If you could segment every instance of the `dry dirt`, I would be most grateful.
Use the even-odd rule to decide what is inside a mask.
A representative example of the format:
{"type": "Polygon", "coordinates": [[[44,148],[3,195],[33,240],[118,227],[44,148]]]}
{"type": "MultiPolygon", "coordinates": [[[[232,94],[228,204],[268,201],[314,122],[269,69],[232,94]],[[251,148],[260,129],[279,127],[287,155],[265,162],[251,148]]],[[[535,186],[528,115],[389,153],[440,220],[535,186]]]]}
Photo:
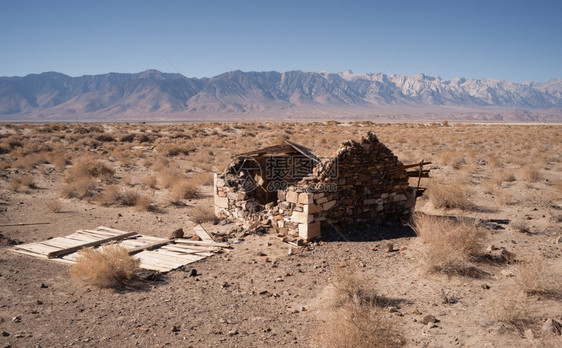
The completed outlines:
{"type": "MultiPolygon", "coordinates": [[[[211,205],[212,186],[207,182],[201,184],[202,197],[183,200],[182,204],[169,204],[166,187],[148,188],[140,179],[156,171],[142,162],[154,162],[158,153],[165,153],[158,142],[119,149],[120,141],[93,146],[84,137],[66,138],[62,129],[48,132],[53,151],[58,150],[72,154],[66,169],[57,170],[52,162],[18,166],[17,159],[42,151],[23,151],[31,142],[43,139],[38,126],[0,125],[4,150],[0,188],[0,347],[287,347],[317,347],[315,338],[332,303],[333,283],[344,274],[355,273],[380,295],[384,319],[394,322],[409,347],[562,347],[562,338],[540,329],[547,318],[562,320],[562,241],[562,157],[562,126],[436,126],[339,124],[272,124],[220,125],[190,124],[169,126],[104,125],[105,133],[138,133],[137,127],[168,140],[174,132],[190,133],[190,139],[180,145],[193,151],[169,158],[181,168],[191,168],[186,175],[223,169],[229,154],[243,152],[253,146],[269,144],[283,136],[317,149],[373,131],[405,162],[433,160],[432,181],[460,181],[472,189],[472,209],[436,209],[430,199],[424,196],[418,200],[417,210],[430,214],[472,218],[487,230],[487,246],[494,245],[498,250],[487,251],[476,266],[482,273],[462,276],[427,272],[422,264],[426,247],[408,227],[388,224],[363,227],[360,234],[353,231],[335,232],[304,247],[292,247],[272,233],[230,239],[233,249],[150,280],[138,280],[119,289],[97,289],[71,279],[68,265],[10,252],[11,244],[39,241],[102,225],[148,235],[167,237],[174,230],[181,227],[189,234],[194,225],[191,214],[194,207],[211,205]],[[130,181],[127,185],[141,192],[149,192],[157,208],[150,211],[121,206],[101,206],[95,199],[59,198],[65,186],[64,176],[86,153],[94,154],[114,168],[114,182],[130,181]],[[520,291],[516,265],[497,257],[503,249],[515,254],[516,260],[526,260],[538,254],[546,265],[539,272],[549,280],[548,291],[530,294],[520,291]],[[514,180],[501,181],[493,187],[484,184],[499,174],[491,167],[515,173],[514,180]],[[12,183],[17,176],[33,177],[34,187],[14,187],[12,183]],[[542,158],[535,177],[522,170],[542,158]],[[10,147],[7,141],[11,135],[21,136],[21,146],[10,147]],[[438,318],[432,328],[421,322],[428,313],[438,318]],[[511,319],[505,320],[501,304],[508,302],[511,319]],[[60,199],[60,212],[48,208],[50,202],[60,199]],[[48,222],[42,225],[4,226],[10,224],[48,222]],[[192,268],[197,269],[197,277],[189,276],[192,268]],[[460,155],[464,162],[458,163],[453,158],[460,155]],[[78,142],[84,149],[71,147],[78,142]],[[371,237],[361,240],[366,231],[371,237]],[[51,136],[61,134],[58,140],[51,136]]],[[[211,233],[225,233],[236,225],[202,224],[211,233]]],[[[99,192],[107,184],[98,179],[99,192]]]]}

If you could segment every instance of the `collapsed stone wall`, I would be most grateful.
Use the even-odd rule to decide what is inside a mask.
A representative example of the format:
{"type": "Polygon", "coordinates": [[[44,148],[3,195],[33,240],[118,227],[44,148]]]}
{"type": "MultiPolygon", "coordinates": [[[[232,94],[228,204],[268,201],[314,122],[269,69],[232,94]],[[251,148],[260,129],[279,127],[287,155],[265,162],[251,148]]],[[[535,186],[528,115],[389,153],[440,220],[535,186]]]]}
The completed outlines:
{"type": "Polygon", "coordinates": [[[309,179],[278,193],[278,208],[283,208],[284,222],[276,222],[287,228],[289,233],[298,234],[301,238],[310,239],[320,235],[321,223],[328,223],[339,226],[351,225],[364,221],[397,221],[410,218],[415,204],[415,189],[408,186],[408,176],[403,165],[383,143],[379,142],[374,133],[370,133],[360,141],[362,142],[350,141],[345,142],[334,158],[316,167],[313,176],[309,179]]]}
{"type": "Polygon", "coordinates": [[[278,190],[277,205],[268,204],[263,211],[256,211],[256,203],[249,193],[226,182],[227,175],[215,175],[215,212],[218,217],[230,217],[242,219],[267,219],[279,231],[308,240],[320,235],[322,224],[331,224],[341,226],[349,225],[365,221],[379,222],[383,220],[397,221],[409,218],[413,211],[416,196],[415,189],[408,186],[408,176],[403,165],[383,143],[379,142],[374,133],[368,133],[360,142],[352,141],[344,142],[334,158],[316,165],[312,175],[291,186],[284,190],[278,190]]]}

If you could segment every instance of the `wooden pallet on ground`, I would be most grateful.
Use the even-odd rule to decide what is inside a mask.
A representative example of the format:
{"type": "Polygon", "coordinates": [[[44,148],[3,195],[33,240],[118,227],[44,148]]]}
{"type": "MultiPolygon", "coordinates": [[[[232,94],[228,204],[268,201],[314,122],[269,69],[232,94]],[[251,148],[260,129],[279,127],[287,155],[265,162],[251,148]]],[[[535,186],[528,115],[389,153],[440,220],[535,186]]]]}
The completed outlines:
{"type": "Polygon", "coordinates": [[[222,249],[231,246],[224,243],[215,243],[212,237],[198,224],[194,230],[203,240],[196,242],[185,239],[168,239],[143,235],[137,233],[118,230],[102,226],[92,230],[80,230],[70,235],[63,237],[58,237],[39,242],[24,244],[13,247],[12,251],[41,258],[68,263],[75,263],[80,257],[78,251],[88,247],[102,247],[110,243],[116,243],[126,248],[133,257],[140,259],[140,268],[162,272],[167,272],[177,268],[203,259],[222,249]]]}

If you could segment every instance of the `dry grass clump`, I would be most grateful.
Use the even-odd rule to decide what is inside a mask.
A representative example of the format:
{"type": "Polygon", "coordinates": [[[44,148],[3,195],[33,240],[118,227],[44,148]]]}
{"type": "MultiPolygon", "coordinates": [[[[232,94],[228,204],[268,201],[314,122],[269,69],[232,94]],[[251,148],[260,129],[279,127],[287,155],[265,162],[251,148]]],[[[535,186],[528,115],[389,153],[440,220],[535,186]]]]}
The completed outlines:
{"type": "Polygon", "coordinates": [[[96,182],[92,179],[88,177],[83,177],[79,178],[76,178],[71,182],[64,186],[61,193],[62,197],[67,198],[76,198],[83,199],[90,198],[94,197],[97,192],[96,189],[96,182]]]}
{"type": "Polygon", "coordinates": [[[540,173],[538,168],[534,166],[525,166],[521,168],[520,172],[523,179],[529,182],[536,182],[541,178],[540,173]]]}
{"type": "Polygon", "coordinates": [[[360,280],[353,274],[338,279],[335,285],[337,290],[332,305],[327,308],[320,315],[320,319],[317,325],[318,334],[316,339],[319,346],[329,348],[396,347],[403,347],[406,342],[396,327],[396,323],[392,320],[387,318],[383,309],[377,306],[372,302],[359,300],[357,296],[363,296],[366,288],[366,282],[360,280]]]}
{"type": "Polygon", "coordinates": [[[37,186],[32,176],[16,176],[11,179],[10,183],[10,187],[12,191],[17,192],[21,189],[24,188],[26,189],[31,188],[37,188],[37,186]]]}
{"type": "Polygon", "coordinates": [[[551,273],[545,272],[545,262],[543,256],[536,254],[526,260],[519,261],[515,264],[514,271],[516,282],[521,291],[529,295],[554,293],[555,289],[559,289],[560,285],[552,275],[551,273]]]}
{"type": "Polygon", "coordinates": [[[464,165],[467,163],[466,158],[466,154],[461,152],[453,151],[446,151],[439,153],[438,156],[437,156],[441,163],[442,163],[451,167],[455,169],[459,169],[464,165]]]}
{"type": "Polygon", "coordinates": [[[176,204],[181,204],[183,199],[196,199],[201,197],[200,189],[199,185],[194,184],[190,180],[186,179],[182,179],[174,183],[171,187],[169,193],[169,199],[171,203],[176,204]]]}
{"type": "Polygon", "coordinates": [[[63,206],[62,202],[58,199],[54,199],[46,203],[46,205],[48,210],[54,213],[59,213],[62,211],[63,207],[63,206]]]}
{"type": "Polygon", "coordinates": [[[198,224],[202,224],[202,223],[214,221],[215,219],[214,209],[209,206],[199,206],[192,208],[189,214],[189,215],[192,221],[198,224]]]}
{"type": "Polygon", "coordinates": [[[104,288],[110,288],[119,286],[135,277],[135,273],[139,268],[140,260],[130,256],[126,248],[118,245],[108,245],[98,249],[88,248],[80,251],[80,257],[77,262],[71,267],[70,272],[73,277],[82,280],[88,284],[104,288]]]}
{"type": "Polygon", "coordinates": [[[147,176],[142,179],[142,183],[151,188],[157,188],[157,183],[158,181],[156,176],[152,175],[148,176],[147,176]]]}
{"type": "Polygon", "coordinates": [[[524,293],[510,289],[511,290],[506,290],[492,298],[489,303],[488,309],[490,317],[494,320],[497,321],[516,325],[520,323],[529,316],[529,311],[527,297],[524,293]]]}
{"type": "Polygon", "coordinates": [[[424,244],[428,246],[423,259],[424,264],[429,272],[441,272],[446,274],[471,275],[471,271],[479,271],[473,266],[468,266],[473,258],[483,253],[484,247],[484,243],[487,238],[485,231],[477,226],[472,222],[465,219],[454,219],[446,217],[435,216],[418,213],[414,216],[413,228],[424,244]]]}
{"type": "Polygon", "coordinates": [[[104,177],[111,177],[115,172],[103,162],[99,160],[91,159],[86,159],[82,161],[77,163],[70,168],[67,173],[65,180],[67,183],[71,183],[82,178],[87,177],[93,177],[97,178],[104,177]]]}
{"type": "Polygon", "coordinates": [[[473,193],[473,191],[465,185],[461,183],[451,183],[449,184],[436,182],[431,184],[426,193],[435,208],[440,209],[456,209],[468,210],[474,208],[474,205],[470,199],[473,193]]]}
{"type": "Polygon", "coordinates": [[[130,206],[136,206],[137,202],[141,196],[136,190],[120,187],[116,185],[110,185],[105,188],[103,195],[100,198],[99,203],[103,206],[117,205],[130,206]]]}

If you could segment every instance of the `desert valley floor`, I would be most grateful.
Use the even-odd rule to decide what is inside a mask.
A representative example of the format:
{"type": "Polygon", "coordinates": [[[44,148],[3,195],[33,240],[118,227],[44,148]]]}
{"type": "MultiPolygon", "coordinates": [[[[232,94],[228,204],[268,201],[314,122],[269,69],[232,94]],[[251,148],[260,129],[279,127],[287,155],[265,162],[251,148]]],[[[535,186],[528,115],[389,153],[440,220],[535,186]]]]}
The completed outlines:
{"type": "Polygon", "coordinates": [[[0,124],[0,347],[319,347],[358,346],[357,341],[383,347],[562,347],[559,323],[562,318],[562,125],[496,125],[347,122],[330,121],[306,123],[70,124],[0,124]],[[274,232],[248,233],[238,223],[213,221],[213,173],[223,171],[232,155],[275,144],[286,138],[310,148],[319,156],[332,156],[344,140],[359,139],[371,130],[405,164],[431,160],[431,179],[421,179],[427,190],[417,202],[413,228],[396,223],[363,226],[337,233],[332,232],[302,246],[290,245],[274,232]],[[165,274],[139,273],[139,277],[115,288],[100,288],[72,277],[68,265],[11,252],[14,245],[44,240],[102,226],[164,238],[181,227],[190,238],[197,223],[232,248],[165,274]],[[447,235],[459,229],[470,236],[461,246],[448,242],[447,235]]]}

